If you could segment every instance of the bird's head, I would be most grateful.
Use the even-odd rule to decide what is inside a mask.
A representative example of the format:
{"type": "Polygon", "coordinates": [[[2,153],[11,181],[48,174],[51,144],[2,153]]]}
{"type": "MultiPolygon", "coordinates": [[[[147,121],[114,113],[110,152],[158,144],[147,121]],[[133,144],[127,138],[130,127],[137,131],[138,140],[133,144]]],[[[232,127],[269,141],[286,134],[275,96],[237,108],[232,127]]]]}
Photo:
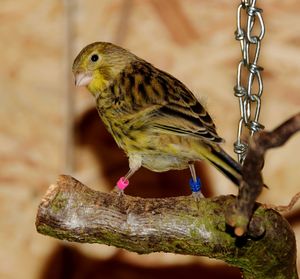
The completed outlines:
{"type": "Polygon", "coordinates": [[[107,87],[108,84],[113,81],[120,72],[132,61],[137,58],[128,51],[122,48],[111,43],[103,42],[95,42],[85,47],[81,51],[77,56],[73,64],[72,70],[75,78],[75,86],[87,86],[91,93],[95,94],[107,87]]]}

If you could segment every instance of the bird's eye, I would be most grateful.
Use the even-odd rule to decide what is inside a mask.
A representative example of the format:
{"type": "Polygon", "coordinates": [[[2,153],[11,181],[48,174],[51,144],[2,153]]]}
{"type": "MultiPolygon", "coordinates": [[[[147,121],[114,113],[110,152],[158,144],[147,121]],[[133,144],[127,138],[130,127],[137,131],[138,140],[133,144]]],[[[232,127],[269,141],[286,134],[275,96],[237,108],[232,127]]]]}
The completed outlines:
{"type": "Polygon", "coordinates": [[[96,54],[93,54],[91,57],[91,61],[96,62],[99,58],[100,57],[96,54]]]}

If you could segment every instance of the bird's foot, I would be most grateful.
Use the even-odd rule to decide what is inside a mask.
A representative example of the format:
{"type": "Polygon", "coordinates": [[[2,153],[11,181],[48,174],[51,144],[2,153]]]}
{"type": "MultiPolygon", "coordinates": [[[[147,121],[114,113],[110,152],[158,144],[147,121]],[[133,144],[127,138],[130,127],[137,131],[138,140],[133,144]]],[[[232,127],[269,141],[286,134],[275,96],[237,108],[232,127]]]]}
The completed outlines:
{"type": "Polygon", "coordinates": [[[111,193],[115,193],[120,197],[124,196],[125,195],[124,190],[122,190],[117,186],[116,186],[112,189],[111,193]]]}
{"type": "Polygon", "coordinates": [[[121,177],[118,181],[116,185],[113,189],[112,191],[113,193],[117,193],[120,197],[124,195],[126,194],[124,194],[124,190],[129,184],[129,180],[127,178],[123,177],[121,177]]]}
{"type": "Polygon", "coordinates": [[[198,202],[203,198],[204,198],[204,196],[201,191],[196,191],[198,192],[193,192],[191,196],[192,196],[195,201],[198,202]]]}

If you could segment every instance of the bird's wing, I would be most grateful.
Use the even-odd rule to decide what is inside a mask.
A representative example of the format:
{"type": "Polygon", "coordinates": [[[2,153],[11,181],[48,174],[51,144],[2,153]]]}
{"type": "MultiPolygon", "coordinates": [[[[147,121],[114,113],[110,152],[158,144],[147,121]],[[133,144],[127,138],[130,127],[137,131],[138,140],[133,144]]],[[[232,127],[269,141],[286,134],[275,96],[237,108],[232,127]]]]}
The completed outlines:
{"type": "Polygon", "coordinates": [[[182,136],[192,136],[208,142],[214,142],[219,143],[223,141],[217,134],[215,126],[211,118],[205,109],[186,86],[170,74],[160,70],[143,60],[140,60],[135,63],[132,63],[129,68],[120,75],[121,88],[123,89],[122,94],[118,94],[118,86],[114,93],[115,96],[120,96],[118,107],[114,108],[114,111],[120,111],[124,120],[126,117],[130,118],[130,124],[139,128],[141,124],[145,128],[160,132],[176,134],[182,136]],[[131,107],[127,108],[128,104],[131,107]]]}
{"type": "Polygon", "coordinates": [[[206,141],[219,143],[224,140],[218,136],[215,126],[211,118],[205,109],[195,97],[189,89],[178,80],[172,76],[162,71],[158,70],[159,72],[156,78],[156,82],[159,83],[160,87],[165,93],[166,98],[161,107],[152,112],[151,122],[152,128],[168,133],[174,133],[183,136],[193,136],[206,141]]]}
{"type": "Polygon", "coordinates": [[[219,143],[223,141],[217,134],[214,126],[210,125],[211,122],[206,120],[211,117],[207,115],[200,117],[192,112],[186,108],[182,109],[182,106],[170,105],[168,104],[152,112],[151,122],[150,126],[157,130],[157,129],[162,132],[176,134],[183,136],[192,136],[206,141],[219,143]]]}

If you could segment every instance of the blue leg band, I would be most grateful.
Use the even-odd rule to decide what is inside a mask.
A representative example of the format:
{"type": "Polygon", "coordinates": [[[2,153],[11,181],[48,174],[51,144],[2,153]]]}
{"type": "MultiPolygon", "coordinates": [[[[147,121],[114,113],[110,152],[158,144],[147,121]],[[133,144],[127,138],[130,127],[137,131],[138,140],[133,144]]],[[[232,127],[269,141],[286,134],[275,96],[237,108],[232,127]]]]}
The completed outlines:
{"type": "Polygon", "coordinates": [[[194,178],[190,178],[189,182],[190,186],[192,192],[199,192],[201,188],[202,184],[201,186],[201,181],[199,177],[198,176],[195,182],[193,179],[194,178]]]}

